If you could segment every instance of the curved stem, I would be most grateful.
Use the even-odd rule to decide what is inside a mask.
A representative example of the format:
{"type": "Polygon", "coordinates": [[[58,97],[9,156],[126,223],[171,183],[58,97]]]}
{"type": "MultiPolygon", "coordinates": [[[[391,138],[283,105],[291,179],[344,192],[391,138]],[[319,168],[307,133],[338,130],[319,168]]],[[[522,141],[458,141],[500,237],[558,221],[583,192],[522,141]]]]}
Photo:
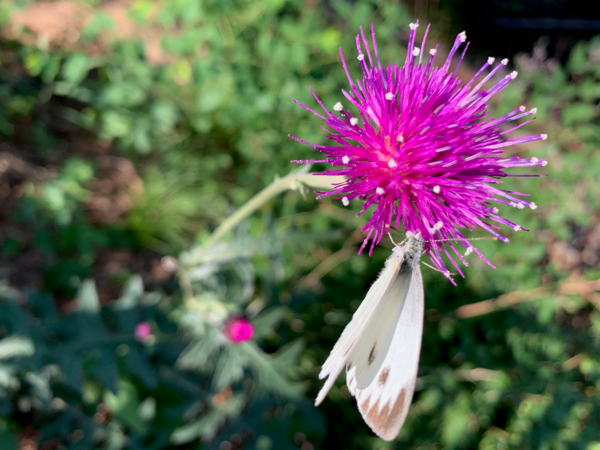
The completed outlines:
{"type": "Polygon", "coordinates": [[[306,173],[310,170],[310,165],[306,165],[296,172],[293,172],[282,178],[277,178],[269,185],[257,194],[246,203],[217,227],[202,246],[186,258],[185,266],[189,267],[201,263],[203,255],[229,232],[235,228],[238,224],[251,214],[260,208],[264,204],[284,191],[300,189],[304,184],[312,187],[330,189],[336,184],[344,182],[345,178],[340,176],[319,176],[306,173]]]}

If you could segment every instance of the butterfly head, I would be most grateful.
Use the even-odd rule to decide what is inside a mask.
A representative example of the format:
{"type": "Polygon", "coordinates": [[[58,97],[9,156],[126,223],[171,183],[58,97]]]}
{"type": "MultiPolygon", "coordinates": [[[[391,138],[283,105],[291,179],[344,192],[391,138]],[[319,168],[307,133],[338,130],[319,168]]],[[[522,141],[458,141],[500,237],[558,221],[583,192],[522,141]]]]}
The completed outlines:
{"type": "Polygon", "coordinates": [[[405,234],[407,239],[403,247],[403,252],[404,250],[406,260],[408,261],[411,267],[413,267],[419,263],[422,254],[424,250],[424,241],[422,237],[420,231],[416,233],[409,231],[405,234]]]}

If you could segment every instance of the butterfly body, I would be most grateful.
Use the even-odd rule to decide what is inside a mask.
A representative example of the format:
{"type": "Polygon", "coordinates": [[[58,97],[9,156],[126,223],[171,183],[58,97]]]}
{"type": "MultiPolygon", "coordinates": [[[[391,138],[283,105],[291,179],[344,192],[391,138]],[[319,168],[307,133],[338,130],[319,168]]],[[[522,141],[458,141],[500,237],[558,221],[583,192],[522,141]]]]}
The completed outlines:
{"type": "Polygon", "coordinates": [[[422,279],[419,264],[424,245],[420,235],[408,234],[408,238],[403,245],[395,247],[378,278],[368,292],[366,297],[345,329],[322,368],[319,378],[329,377],[316,398],[316,405],[320,404],[340,373],[345,367],[348,389],[356,399],[362,416],[375,433],[385,440],[395,439],[406,418],[414,391],[418,366],[423,325],[424,300],[422,279]]]}

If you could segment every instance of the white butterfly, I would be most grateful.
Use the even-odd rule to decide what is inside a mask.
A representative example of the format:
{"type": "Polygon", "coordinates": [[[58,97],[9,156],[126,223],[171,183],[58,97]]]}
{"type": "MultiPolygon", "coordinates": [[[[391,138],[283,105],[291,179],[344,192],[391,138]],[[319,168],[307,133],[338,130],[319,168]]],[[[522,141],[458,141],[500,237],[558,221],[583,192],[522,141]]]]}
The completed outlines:
{"type": "Polygon", "coordinates": [[[319,375],[320,379],[328,377],[316,399],[315,406],[321,403],[345,366],[348,390],[356,397],[359,409],[365,421],[378,436],[387,441],[393,440],[398,434],[407,416],[415,388],[423,329],[424,299],[422,278],[419,264],[424,245],[420,234],[407,233],[406,243],[396,246],[380,274],[332,350],[319,375]]]}

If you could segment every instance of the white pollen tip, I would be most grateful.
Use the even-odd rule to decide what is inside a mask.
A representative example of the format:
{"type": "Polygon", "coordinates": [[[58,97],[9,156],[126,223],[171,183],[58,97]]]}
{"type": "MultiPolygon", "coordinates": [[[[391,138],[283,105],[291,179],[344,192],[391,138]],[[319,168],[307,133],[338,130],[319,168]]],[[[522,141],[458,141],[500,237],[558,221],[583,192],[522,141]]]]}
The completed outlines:
{"type": "Polygon", "coordinates": [[[518,73],[517,71],[512,71],[510,75],[511,79],[515,79],[517,77],[518,73]]]}
{"type": "Polygon", "coordinates": [[[356,126],[358,124],[359,120],[356,118],[351,118],[350,120],[350,124],[354,126],[356,126]]]}
{"type": "Polygon", "coordinates": [[[389,168],[393,168],[397,167],[397,164],[395,160],[391,159],[388,162],[388,166],[389,168]]]}
{"type": "Polygon", "coordinates": [[[547,138],[547,134],[541,134],[540,136],[542,140],[546,140],[547,138]]]}
{"type": "Polygon", "coordinates": [[[437,185],[433,187],[433,191],[434,193],[439,194],[441,190],[439,185],[437,185]]]}
{"type": "Polygon", "coordinates": [[[548,161],[546,160],[542,162],[542,166],[546,166],[548,163],[548,161]]]}
{"type": "Polygon", "coordinates": [[[420,52],[420,48],[416,47],[414,49],[413,47],[412,54],[415,56],[419,56],[420,52]]]}
{"type": "Polygon", "coordinates": [[[503,65],[507,65],[508,63],[508,59],[506,58],[502,60],[501,59],[501,64],[503,65]]]}
{"type": "Polygon", "coordinates": [[[439,221],[431,228],[427,228],[431,235],[432,235],[440,230],[443,226],[443,222],[439,221]]]}
{"type": "Polygon", "coordinates": [[[388,100],[392,100],[394,98],[394,94],[390,92],[389,92],[385,94],[385,98],[388,100]]]}
{"type": "Polygon", "coordinates": [[[396,139],[397,141],[398,142],[402,142],[400,143],[404,142],[404,139],[402,134],[399,134],[396,139]]]}
{"type": "Polygon", "coordinates": [[[343,164],[347,165],[350,161],[350,158],[346,155],[347,156],[343,156],[342,160],[343,164]]]}
{"type": "Polygon", "coordinates": [[[342,106],[341,102],[337,102],[333,107],[334,110],[340,112],[343,110],[343,104],[342,106]]]}
{"type": "Polygon", "coordinates": [[[535,164],[536,163],[538,163],[539,159],[537,157],[533,157],[532,159],[531,157],[531,162],[535,164]]]}
{"type": "Polygon", "coordinates": [[[357,57],[358,61],[363,61],[364,59],[364,54],[359,54],[357,57]]]}
{"type": "Polygon", "coordinates": [[[348,206],[349,204],[349,199],[347,197],[343,197],[342,199],[342,203],[344,206],[348,206]]]}
{"type": "Polygon", "coordinates": [[[525,206],[521,203],[517,203],[516,206],[518,209],[523,209],[524,207],[525,206]]]}
{"type": "Polygon", "coordinates": [[[525,106],[521,106],[519,109],[520,112],[524,112],[526,110],[525,106]]]}
{"type": "Polygon", "coordinates": [[[462,42],[464,43],[465,42],[467,38],[466,36],[466,32],[464,31],[460,33],[459,34],[458,36],[461,41],[462,42]]]}
{"type": "Polygon", "coordinates": [[[533,210],[537,209],[537,205],[533,202],[531,202],[529,206],[532,210],[533,210]]]}
{"type": "Polygon", "coordinates": [[[429,51],[430,55],[435,56],[437,52],[437,50],[436,49],[432,49],[429,51]]]}
{"type": "Polygon", "coordinates": [[[418,28],[418,24],[412,23],[410,23],[409,26],[411,30],[416,30],[418,28]]]}
{"type": "Polygon", "coordinates": [[[464,255],[466,256],[470,255],[473,251],[473,248],[472,247],[468,247],[466,250],[464,255]]]}
{"type": "Polygon", "coordinates": [[[532,108],[530,111],[531,114],[536,114],[537,112],[537,108],[532,108]]]}
{"type": "Polygon", "coordinates": [[[495,215],[496,214],[499,212],[499,209],[495,207],[494,207],[492,211],[495,215]]]}
{"type": "Polygon", "coordinates": [[[383,188],[379,187],[376,189],[376,193],[379,195],[383,195],[385,192],[383,188]]]}
{"type": "Polygon", "coordinates": [[[522,230],[522,227],[518,225],[515,225],[514,230],[514,231],[518,231],[522,230]]]}
{"type": "Polygon", "coordinates": [[[488,65],[492,65],[495,61],[495,58],[493,57],[488,57],[487,62],[488,65]]]}

